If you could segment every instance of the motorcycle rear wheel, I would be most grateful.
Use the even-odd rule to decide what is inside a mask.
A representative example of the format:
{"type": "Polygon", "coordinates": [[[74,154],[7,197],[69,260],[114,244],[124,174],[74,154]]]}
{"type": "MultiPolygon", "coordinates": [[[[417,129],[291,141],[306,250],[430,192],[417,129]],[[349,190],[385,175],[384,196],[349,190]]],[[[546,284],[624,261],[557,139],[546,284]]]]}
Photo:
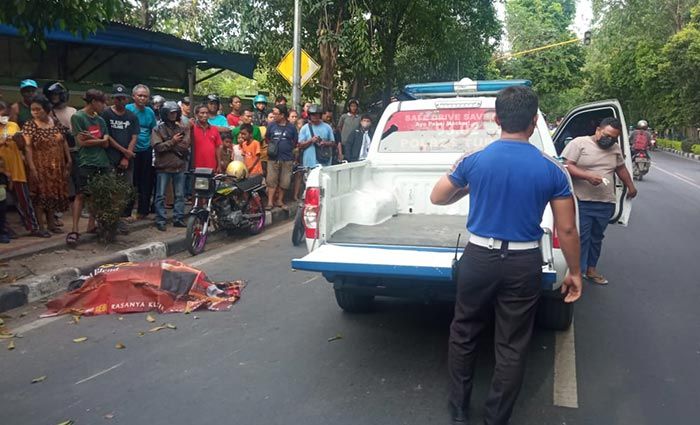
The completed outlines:
{"type": "Polygon", "coordinates": [[[205,231],[206,223],[202,218],[196,215],[190,215],[187,221],[186,242],[188,251],[193,257],[203,252],[207,241],[207,235],[205,231]]]}

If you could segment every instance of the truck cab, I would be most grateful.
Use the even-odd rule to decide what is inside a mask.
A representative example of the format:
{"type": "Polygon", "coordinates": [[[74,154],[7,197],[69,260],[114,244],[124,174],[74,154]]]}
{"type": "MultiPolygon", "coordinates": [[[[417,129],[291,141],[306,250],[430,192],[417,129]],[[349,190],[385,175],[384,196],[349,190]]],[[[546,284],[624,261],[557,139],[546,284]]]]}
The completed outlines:
{"type": "MultiPolygon", "coordinates": [[[[482,148],[499,138],[500,129],[495,120],[495,98],[498,90],[515,85],[530,85],[526,80],[478,81],[465,79],[452,83],[410,84],[404,91],[412,100],[395,102],[388,105],[377,125],[366,160],[316,169],[309,175],[303,212],[308,254],[291,262],[294,269],[320,272],[333,286],[338,304],[344,311],[357,313],[370,310],[375,297],[382,296],[429,300],[453,300],[456,292],[454,268],[469,238],[466,221],[469,210],[469,196],[449,206],[432,205],[429,198],[434,184],[465,154],[482,148]]],[[[543,256],[543,295],[538,314],[538,324],[551,329],[567,329],[573,317],[573,305],[564,303],[559,290],[567,268],[554,228],[551,210],[547,206],[541,222],[544,233],[540,245],[543,256]]],[[[605,101],[576,108],[564,120],[553,139],[541,112],[530,143],[555,161],[569,138],[592,134],[598,122],[606,116],[616,116],[624,122],[619,102],[605,101]]],[[[619,200],[613,222],[624,225],[628,222],[631,205],[624,198],[624,184],[615,182],[619,200]]],[[[625,133],[622,140],[626,164],[631,169],[629,147],[625,133]]]]}

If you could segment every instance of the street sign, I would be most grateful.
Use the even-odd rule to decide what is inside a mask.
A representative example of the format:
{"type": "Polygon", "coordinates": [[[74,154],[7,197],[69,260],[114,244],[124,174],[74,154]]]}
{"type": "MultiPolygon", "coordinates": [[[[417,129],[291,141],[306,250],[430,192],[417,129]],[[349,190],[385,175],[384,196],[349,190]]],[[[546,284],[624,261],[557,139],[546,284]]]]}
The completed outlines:
{"type": "MultiPolygon", "coordinates": [[[[306,51],[302,49],[301,54],[301,86],[303,87],[321,68],[306,51]]],[[[279,73],[291,84],[293,84],[294,49],[290,49],[280,62],[276,68],[279,73]]]]}

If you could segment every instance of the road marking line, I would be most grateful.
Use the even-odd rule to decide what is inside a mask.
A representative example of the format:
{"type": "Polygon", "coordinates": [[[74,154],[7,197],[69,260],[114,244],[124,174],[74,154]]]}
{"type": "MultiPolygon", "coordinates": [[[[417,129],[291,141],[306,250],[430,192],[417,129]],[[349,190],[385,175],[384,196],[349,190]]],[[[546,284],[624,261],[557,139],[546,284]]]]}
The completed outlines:
{"type": "Polygon", "coordinates": [[[675,174],[657,166],[658,165],[652,165],[652,167],[670,176],[675,178],[680,181],[684,182],[698,189],[700,189],[700,185],[697,184],[691,181],[685,179],[675,174]]]}
{"type": "Polygon", "coordinates": [[[188,262],[192,266],[199,266],[213,262],[262,242],[267,241],[285,233],[289,233],[290,229],[294,223],[290,221],[290,223],[282,226],[278,229],[268,232],[253,239],[245,243],[238,245],[233,248],[229,249],[199,260],[188,262]]]}
{"type": "Polygon", "coordinates": [[[17,334],[22,334],[27,332],[41,327],[58,320],[63,316],[55,316],[53,317],[41,318],[35,321],[28,323],[17,328],[13,329],[13,332],[17,334]]]}
{"type": "Polygon", "coordinates": [[[554,380],[553,391],[553,404],[557,406],[573,408],[578,408],[577,380],[576,371],[575,344],[574,325],[573,320],[570,328],[564,332],[557,332],[555,338],[554,380]]]}
{"type": "Polygon", "coordinates": [[[686,180],[691,182],[695,182],[695,180],[689,177],[677,172],[674,172],[677,176],[682,178],[686,180]]]}
{"type": "Polygon", "coordinates": [[[95,378],[111,371],[121,366],[124,362],[121,362],[111,367],[97,373],[79,381],[74,384],[77,385],[86,382],[95,378]]]}

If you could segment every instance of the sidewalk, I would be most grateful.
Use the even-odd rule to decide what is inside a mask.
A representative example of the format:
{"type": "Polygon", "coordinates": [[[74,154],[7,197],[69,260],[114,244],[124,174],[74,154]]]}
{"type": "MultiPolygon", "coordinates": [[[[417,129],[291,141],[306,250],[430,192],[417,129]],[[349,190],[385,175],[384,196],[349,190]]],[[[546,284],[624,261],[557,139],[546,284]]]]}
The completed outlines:
{"type": "Polygon", "coordinates": [[[680,151],[674,149],[666,148],[658,148],[662,151],[673,154],[674,155],[684,157],[693,160],[700,161],[700,155],[698,155],[691,153],[680,151]]]}
{"type": "MultiPolygon", "coordinates": [[[[74,250],[65,246],[65,234],[55,235],[48,239],[29,237],[22,237],[0,247],[0,312],[51,296],[65,290],[68,284],[81,275],[90,274],[98,265],[130,261],[140,261],[165,258],[186,250],[185,237],[186,229],[173,227],[170,223],[165,232],[158,231],[155,227],[153,220],[149,219],[130,224],[130,235],[119,235],[114,243],[106,245],[99,243],[95,235],[81,234],[81,243],[74,250]]],[[[277,208],[267,212],[266,227],[288,219],[296,212],[290,203],[290,212],[277,208]]],[[[235,236],[227,236],[225,231],[209,235],[210,241],[228,238],[233,242],[242,238],[235,236]]]]}

